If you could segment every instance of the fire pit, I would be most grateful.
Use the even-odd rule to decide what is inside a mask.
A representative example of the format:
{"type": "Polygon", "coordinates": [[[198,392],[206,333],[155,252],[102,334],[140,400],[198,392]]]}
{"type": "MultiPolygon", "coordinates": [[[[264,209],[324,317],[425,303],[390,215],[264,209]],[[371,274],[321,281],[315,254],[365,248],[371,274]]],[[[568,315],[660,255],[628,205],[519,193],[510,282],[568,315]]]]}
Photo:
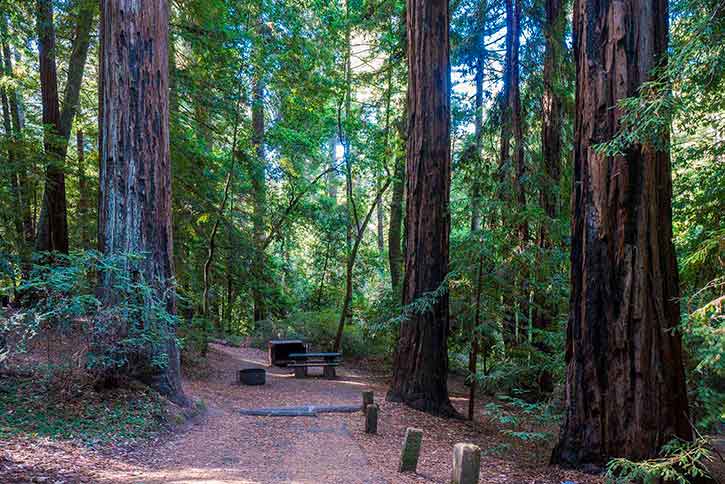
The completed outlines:
{"type": "Polygon", "coordinates": [[[265,369],[259,368],[251,368],[239,370],[238,375],[238,379],[239,383],[246,385],[261,385],[265,384],[266,380],[266,373],[265,369]]]}

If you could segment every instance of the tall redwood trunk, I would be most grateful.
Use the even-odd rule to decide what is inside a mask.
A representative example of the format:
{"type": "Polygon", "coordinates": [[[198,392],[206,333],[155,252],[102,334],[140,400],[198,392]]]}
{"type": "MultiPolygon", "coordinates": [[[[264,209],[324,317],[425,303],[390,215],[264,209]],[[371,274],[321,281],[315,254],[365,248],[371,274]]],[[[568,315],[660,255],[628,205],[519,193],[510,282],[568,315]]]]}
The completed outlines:
{"type": "Polygon", "coordinates": [[[672,331],[679,323],[678,274],[672,238],[671,169],[668,148],[661,151],[650,145],[633,145],[621,156],[598,155],[593,147],[614,137],[623,113],[616,102],[634,95],[656,65],[665,61],[667,42],[667,0],[577,0],[574,11],[577,69],[571,270],[572,274],[571,310],[567,338],[567,410],[559,441],[551,460],[570,466],[603,465],[614,456],[638,460],[656,455],[662,445],[675,436],[687,439],[691,438],[680,336],[672,331]]]}
{"type": "Polygon", "coordinates": [[[62,164],[66,153],[60,141],[61,133],[61,115],[59,106],[55,48],[56,50],[52,0],[37,0],[37,20],[40,78],[42,105],[42,121],[45,127],[44,144],[47,165],[46,172],[45,187],[35,246],[38,251],[56,251],[67,253],[69,248],[68,241],[67,214],[64,171],[62,164]]]}
{"type": "MultiPolygon", "coordinates": [[[[168,42],[169,11],[167,0],[139,3],[134,0],[102,0],[102,56],[100,70],[102,78],[100,133],[99,218],[99,247],[107,255],[133,253],[146,255],[137,261],[128,263],[127,271],[140,274],[158,291],[158,297],[167,302],[167,310],[173,313],[176,309],[175,299],[169,292],[174,274],[171,208],[171,175],[169,151],[168,42]]],[[[142,376],[163,394],[182,405],[187,403],[181,385],[179,355],[175,341],[169,337],[165,347],[169,363],[162,369],[151,364],[152,354],[139,355],[146,367],[142,376]]],[[[106,299],[114,297],[108,291],[112,286],[112,274],[106,273],[102,279],[106,299]]]]}
{"type": "Polygon", "coordinates": [[[446,281],[449,260],[450,118],[449,39],[448,35],[449,17],[447,0],[407,0],[408,61],[409,74],[408,91],[407,197],[406,212],[407,229],[403,294],[403,304],[408,305],[428,293],[436,290],[436,296],[429,309],[424,311],[410,311],[401,323],[394,362],[392,383],[388,395],[389,400],[403,402],[416,409],[443,415],[455,415],[447,392],[449,311],[447,290],[440,288],[446,281]]]}
{"type": "MultiPolygon", "coordinates": [[[[556,193],[561,177],[562,123],[563,101],[561,95],[561,64],[564,58],[564,29],[566,18],[561,0],[545,0],[545,52],[543,78],[544,90],[542,101],[542,126],[541,135],[543,166],[543,181],[540,194],[540,203],[547,218],[545,222],[541,224],[538,236],[538,245],[544,251],[553,247],[548,227],[559,216],[559,205],[556,193]]],[[[544,341],[543,332],[549,329],[556,314],[556,307],[552,305],[543,292],[539,291],[536,296],[536,314],[533,321],[533,326],[538,332],[534,342],[536,347],[541,351],[548,353],[552,350],[544,341]]],[[[545,392],[553,391],[553,381],[550,372],[544,370],[539,377],[539,389],[545,392]]]]}

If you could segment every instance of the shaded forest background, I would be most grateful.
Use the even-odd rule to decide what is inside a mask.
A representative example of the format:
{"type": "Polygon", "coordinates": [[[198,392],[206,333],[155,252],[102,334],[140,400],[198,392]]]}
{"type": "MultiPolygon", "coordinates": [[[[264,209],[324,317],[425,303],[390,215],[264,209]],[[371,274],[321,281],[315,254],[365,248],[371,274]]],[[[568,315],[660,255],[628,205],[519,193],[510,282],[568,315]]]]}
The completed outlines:
{"type": "MultiPolygon", "coordinates": [[[[480,390],[539,402],[563,391],[565,330],[569,316],[575,86],[571,4],[557,0],[455,0],[450,3],[451,117],[450,270],[442,286],[404,308],[402,296],[406,201],[407,79],[405,3],[397,0],[333,2],[310,0],[179,0],[170,2],[168,81],[176,315],[164,311],[168,301],[136,304],[152,281],[119,278],[114,288],[122,305],[110,306],[96,290],[96,277],[145,254],[128,254],[110,261],[99,250],[99,74],[98,1],[91,0],[23,2],[1,1],[3,138],[0,142],[0,281],[5,305],[3,329],[13,336],[0,358],[46,330],[91,333],[85,364],[92,369],[134,365],[127,348],[163,343],[162,330],[129,332],[120,351],[108,321],[153,317],[177,329],[184,363],[198,361],[211,338],[262,344],[273,337],[303,337],[322,349],[341,348],[346,356],[392,360],[401,317],[431,306],[445,292],[450,301],[449,368],[474,378],[480,390]]],[[[682,297],[679,332],[683,335],[689,396],[694,425],[704,431],[716,430],[725,420],[725,336],[723,332],[723,288],[725,284],[725,5],[718,0],[673,0],[669,6],[669,64],[658,69],[635,97],[624,100],[621,130],[595,150],[612,155],[625,152],[634,143],[657,146],[668,132],[673,174],[673,227],[682,297]]]]}

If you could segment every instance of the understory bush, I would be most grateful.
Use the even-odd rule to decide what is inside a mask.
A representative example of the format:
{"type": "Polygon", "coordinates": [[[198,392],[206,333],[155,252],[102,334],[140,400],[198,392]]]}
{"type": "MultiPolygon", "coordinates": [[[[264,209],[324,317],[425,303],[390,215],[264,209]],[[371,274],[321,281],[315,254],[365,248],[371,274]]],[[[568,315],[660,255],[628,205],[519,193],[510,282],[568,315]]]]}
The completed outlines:
{"type": "Polygon", "coordinates": [[[158,281],[147,281],[136,268],[144,256],[140,254],[105,256],[95,251],[85,251],[68,254],[37,254],[30,270],[23,274],[19,266],[15,266],[12,285],[1,289],[5,293],[16,292],[16,306],[0,309],[0,340],[6,340],[5,351],[9,354],[27,352],[40,334],[73,337],[73,366],[84,370],[91,378],[116,378],[121,375],[137,375],[149,370],[148,366],[163,368],[167,364],[166,345],[170,338],[174,338],[178,318],[168,310],[168,305],[175,297],[173,287],[161,286],[158,281]],[[97,282],[100,274],[112,282],[105,298],[100,294],[97,282]]]}
{"type": "Polygon", "coordinates": [[[151,436],[162,429],[168,419],[163,400],[157,394],[144,387],[98,392],[86,387],[84,383],[76,380],[62,382],[65,387],[80,386],[71,392],[78,395],[72,402],[67,401],[59,402],[52,386],[61,382],[56,377],[66,373],[65,369],[55,368],[46,372],[46,385],[32,379],[8,378],[0,380],[0,442],[15,435],[29,434],[62,439],[74,439],[88,445],[102,444],[127,445],[151,436]]]}
{"type": "MultiPolygon", "coordinates": [[[[255,327],[251,335],[251,344],[256,347],[265,348],[268,340],[273,339],[301,339],[310,344],[317,350],[329,350],[333,347],[339,321],[339,313],[333,310],[324,310],[322,311],[309,311],[295,313],[282,320],[265,320],[256,322],[255,327]]],[[[363,325],[357,321],[353,321],[353,323],[345,326],[341,350],[347,356],[355,357],[384,354],[386,350],[387,340],[384,334],[372,335],[366,332],[363,325]]]]}

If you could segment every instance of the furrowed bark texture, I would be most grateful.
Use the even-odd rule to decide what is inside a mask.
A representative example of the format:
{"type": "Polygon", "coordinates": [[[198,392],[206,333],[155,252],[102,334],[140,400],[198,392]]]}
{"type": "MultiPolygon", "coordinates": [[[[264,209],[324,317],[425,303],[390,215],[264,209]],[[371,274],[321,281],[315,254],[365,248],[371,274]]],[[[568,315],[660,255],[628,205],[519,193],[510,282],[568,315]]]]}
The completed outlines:
{"type": "Polygon", "coordinates": [[[672,241],[671,202],[672,191],[669,153],[644,145],[632,145],[623,156],[608,157],[595,153],[594,146],[615,136],[622,113],[616,101],[635,94],[657,63],[663,61],[667,45],[667,2],[663,0],[576,0],[574,16],[577,64],[572,243],[572,297],[567,339],[567,410],[559,441],[551,460],[568,466],[603,465],[614,456],[638,460],[655,456],[662,445],[673,437],[691,438],[680,336],[672,331],[679,321],[677,265],[672,241]]]}
{"type": "MultiPolygon", "coordinates": [[[[126,270],[138,273],[162,295],[170,289],[173,273],[173,253],[171,207],[171,177],[169,152],[168,57],[168,34],[169,10],[166,0],[140,3],[136,0],[102,0],[101,33],[103,54],[101,63],[102,89],[101,128],[99,192],[99,247],[104,254],[144,253],[144,257],[126,270]]],[[[171,338],[165,343],[169,364],[163,369],[154,368],[147,361],[144,377],[163,394],[180,404],[187,404],[181,385],[178,348],[171,338]]],[[[113,298],[111,274],[105,273],[102,278],[106,298],[113,298]]],[[[162,296],[166,299],[168,312],[176,312],[174,297],[162,296]]],[[[153,355],[141,355],[148,359],[153,355]]]]}
{"type": "MultiPolygon", "coordinates": [[[[449,81],[448,0],[407,0],[407,15],[409,84],[408,89],[409,113],[407,155],[407,200],[406,209],[407,227],[403,300],[406,305],[415,301],[426,293],[437,290],[444,282],[448,271],[449,249],[449,212],[450,166],[449,138],[450,120],[449,81]]],[[[411,312],[401,324],[394,362],[393,379],[387,399],[394,401],[401,401],[414,408],[436,414],[455,415],[447,395],[447,339],[449,324],[448,292],[437,296],[429,311],[411,312]]]]}

